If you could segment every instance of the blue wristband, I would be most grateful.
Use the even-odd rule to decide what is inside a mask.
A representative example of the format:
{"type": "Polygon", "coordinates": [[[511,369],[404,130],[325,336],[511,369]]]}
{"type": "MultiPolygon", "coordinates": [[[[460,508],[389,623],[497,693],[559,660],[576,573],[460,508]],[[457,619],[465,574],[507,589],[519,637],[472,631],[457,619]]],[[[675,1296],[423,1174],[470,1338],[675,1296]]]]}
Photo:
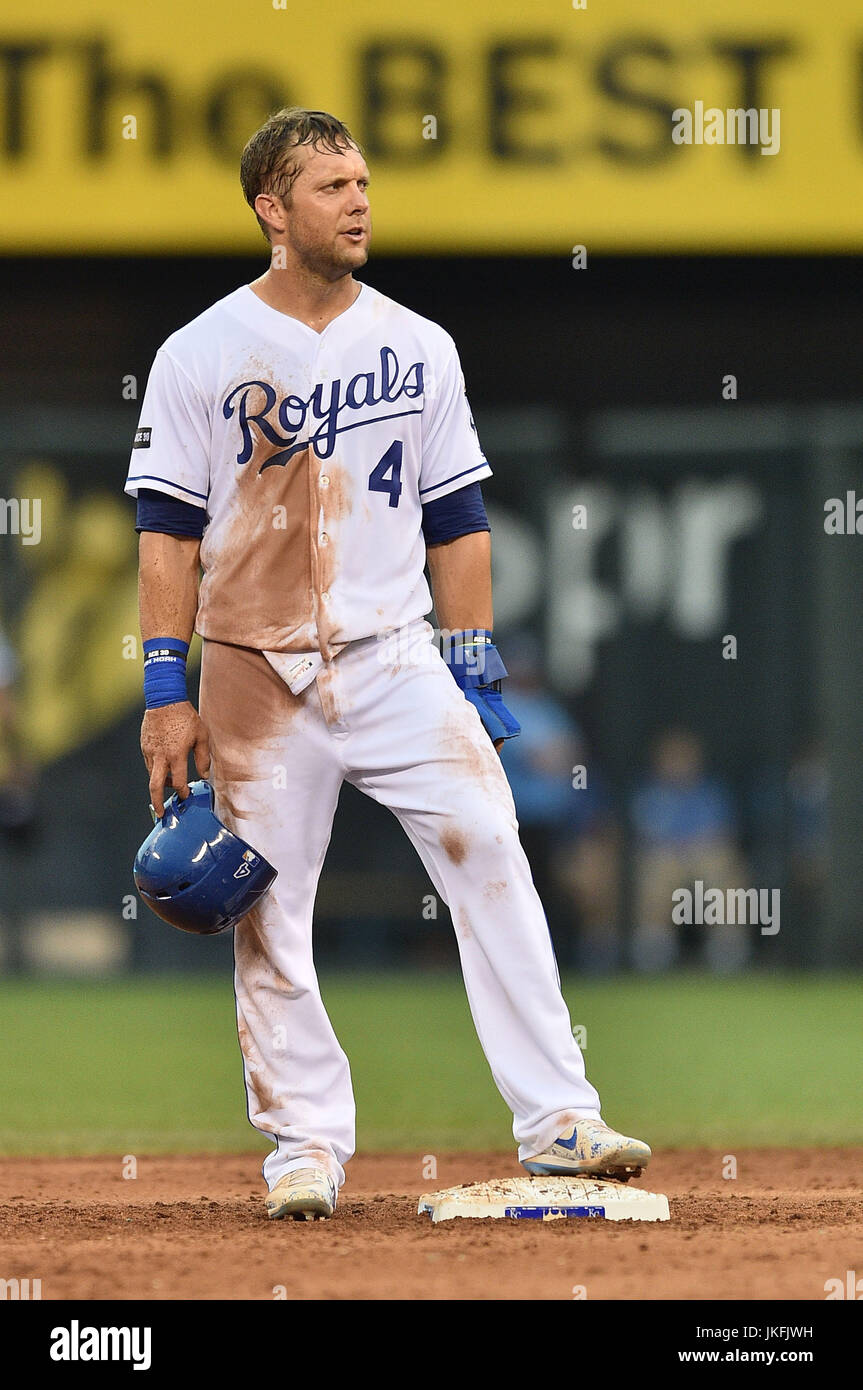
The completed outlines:
{"type": "Polygon", "coordinates": [[[501,693],[501,682],[508,674],[489,630],[482,628],[443,634],[442,654],[456,682],[469,702],[476,708],[484,727],[496,746],[502,741],[518,735],[522,730],[519,722],[504,705],[501,693]]]}
{"type": "Polygon", "coordinates": [[[147,639],[143,644],[144,662],[144,689],[145,707],[148,711],[172,704],[185,702],[188,698],[186,683],[186,661],[189,645],[177,637],[147,639]]]}
{"type": "MultiPolygon", "coordinates": [[[[460,687],[473,686],[478,687],[490,682],[498,676],[486,675],[487,659],[497,657],[491,631],[484,629],[472,629],[442,634],[442,655],[460,687]]],[[[506,675],[505,669],[501,674],[506,675]]]]}

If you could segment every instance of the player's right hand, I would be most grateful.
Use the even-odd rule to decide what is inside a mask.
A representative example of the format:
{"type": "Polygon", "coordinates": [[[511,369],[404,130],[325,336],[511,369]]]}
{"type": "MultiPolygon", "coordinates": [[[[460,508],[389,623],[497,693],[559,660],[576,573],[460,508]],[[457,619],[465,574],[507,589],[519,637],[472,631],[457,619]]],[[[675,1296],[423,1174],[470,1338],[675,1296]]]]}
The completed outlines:
{"type": "Polygon", "coordinates": [[[177,791],[182,801],[189,795],[188,774],[188,754],[193,751],[196,769],[201,778],[207,778],[210,765],[209,739],[206,727],[192,704],[186,701],[145,711],[141,733],[141,749],[150,778],[149,785],[151,802],[155,813],[160,819],[164,812],[164,794],[166,787],[177,791]]]}

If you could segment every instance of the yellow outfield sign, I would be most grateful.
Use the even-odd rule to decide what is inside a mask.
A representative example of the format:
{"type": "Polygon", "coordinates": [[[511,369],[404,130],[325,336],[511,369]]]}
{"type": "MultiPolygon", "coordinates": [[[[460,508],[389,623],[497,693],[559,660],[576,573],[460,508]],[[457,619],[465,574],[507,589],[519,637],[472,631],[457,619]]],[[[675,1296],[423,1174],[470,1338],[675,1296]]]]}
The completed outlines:
{"type": "Polygon", "coordinates": [[[293,0],[146,0],[75,0],[75,4],[5,0],[0,21],[0,173],[3,189],[0,250],[39,252],[252,251],[263,247],[256,224],[242,197],[236,173],[241,146],[268,112],[285,103],[329,110],[345,121],[363,146],[371,169],[375,247],[390,252],[529,252],[695,250],[861,250],[863,241],[863,13],[858,0],[833,0],[829,10],[791,0],[716,0],[708,6],[685,0],[441,0],[417,9],[397,0],[327,0],[319,6],[293,0]]]}

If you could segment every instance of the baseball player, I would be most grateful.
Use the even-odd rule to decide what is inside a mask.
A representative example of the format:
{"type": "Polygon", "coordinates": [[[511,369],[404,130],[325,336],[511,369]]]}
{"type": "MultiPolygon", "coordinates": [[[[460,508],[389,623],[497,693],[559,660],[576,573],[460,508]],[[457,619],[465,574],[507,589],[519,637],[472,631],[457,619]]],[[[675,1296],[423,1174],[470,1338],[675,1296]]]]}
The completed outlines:
{"type": "Polygon", "coordinates": [[[368,259],[371,231],[368,167],[347,127],[328,113],[294,108],[277,112],[252,136],[241,157],[241,186],[271,248],[270,266],[166,339],[151,369],[125,490],[137,499],[146,711],[141,740],[154,808],[161,815],[166,785],[188,796],[188,757],[213,784],[218,817],[279,870],[273,889],[235,929],[235,992],[250,1121],[275,1142],[263,1165],[270,1217],[330,1217],[355,1146],[355,1113],[349,1066],[323,1006],[312,960],[312,910],[341,785],[346,780],[395,813],[451,913],[472,1016],[496,1084],[512,1111],[519,1158],[528,1172],[629,1176],[648,1163],[650,1148],[607,1127],[572,1033],[544,913],[519,838],[512,796],[496,750],[519,730],[500,693],[505,669],[493,641],[489,530],[479,484],[492,473],[478,441],[455,344],[443,329],[353,277],[368,259]],[[200,715],[186,698],[185,658],[194,629],[203,637],[200,715]],[[442,647],[425,617],[432,609],[427,562],[442,647]]]}

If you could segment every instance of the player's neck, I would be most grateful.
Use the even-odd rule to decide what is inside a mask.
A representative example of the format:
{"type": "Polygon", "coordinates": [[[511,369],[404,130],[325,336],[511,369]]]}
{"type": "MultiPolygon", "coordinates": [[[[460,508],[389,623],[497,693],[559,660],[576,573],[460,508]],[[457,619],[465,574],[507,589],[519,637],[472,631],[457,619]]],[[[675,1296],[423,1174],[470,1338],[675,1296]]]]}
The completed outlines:
{"type": "Polygon", "coordinates": [[[349,273],[332,282],[285,270],[276,270],[271,267],[249,286],[255,294],[272,308],[298,320],[319,333],[332,321],[352,305],[362,287],[349,273]]]}

